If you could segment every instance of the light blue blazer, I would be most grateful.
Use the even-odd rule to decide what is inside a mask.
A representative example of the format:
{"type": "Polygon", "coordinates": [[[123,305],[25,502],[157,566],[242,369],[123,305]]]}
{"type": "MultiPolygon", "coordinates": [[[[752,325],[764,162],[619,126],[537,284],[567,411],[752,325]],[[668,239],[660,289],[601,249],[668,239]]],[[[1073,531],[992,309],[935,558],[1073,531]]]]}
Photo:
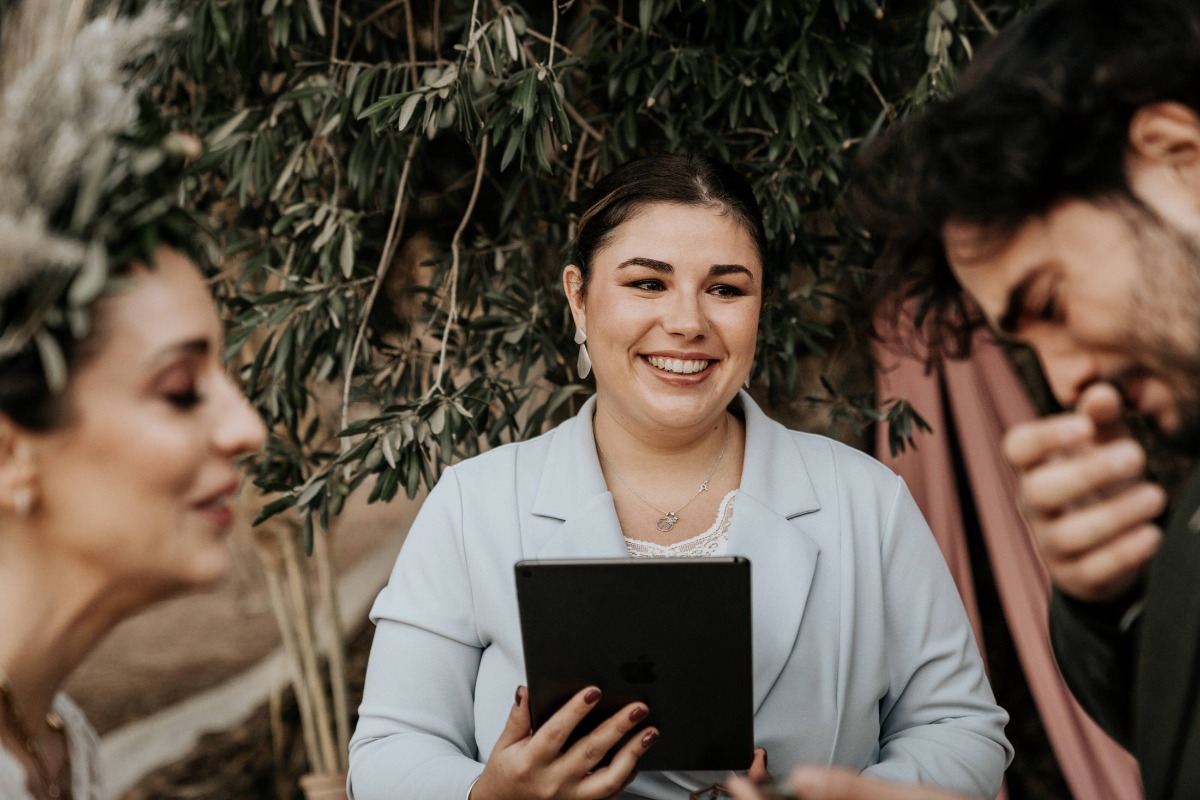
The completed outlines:
{"type": "MultiPolygon", "coordinates": [[[[746,393],[739,395],[747,434],[742,482],[734,507],[727,552],[752,560],[755,744],[766,747],[774,775],[808,763],[840,765],[893,781],[929,783],[986,799],[995,795],[1013,751],[1002,732],[1008,715],[995,704],[962,603],[928,528],[902,481],[871,457],[824,437],[790,431],[767,417],[746,393]]],[[[576,416],[539,438],[496,449],[447,469],[413,524],[391,577],[370,614],[377,626],[358,725],[351,743],[349,786],[354,800],[463,800],[484,766],[525,677],[512,566],[519,559],[627,556],[622,533],[598,460],[591,423],[596,403],[592,397],[576,416]]],[[[643,772],[621,797],[679,800],[722,775],[643,772]]]]}

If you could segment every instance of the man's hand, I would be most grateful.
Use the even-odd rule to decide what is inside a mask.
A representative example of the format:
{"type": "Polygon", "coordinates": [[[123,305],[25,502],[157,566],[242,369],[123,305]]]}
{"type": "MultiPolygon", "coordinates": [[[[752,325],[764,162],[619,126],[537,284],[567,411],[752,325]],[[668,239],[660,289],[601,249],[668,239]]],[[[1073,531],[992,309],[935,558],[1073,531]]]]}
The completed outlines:
{"type": "MultiPolygon", "coordinates": [[[[795,800],[967,800],[957,795],[938,788],[886,783],[869,778],[848,770],[817,767],[803,767],[792,772],[788,779],[788,786],[795,800]]],[[[764,800],[762,796],[750,781],[740,778],[731,782],[730,789],[737,800],[764,800]]]]}
{"type": "Polygon", "coordinates": [[[1161,544],[1162,532],[1154,521],[1167,506],[1164,489],[1144,479],[1146,455],[1121,420],[1121,397],[1110,384],[1095,384],[1083,392],[1076,410],[1014,426],[1005,437],[1004,451],[1018,472],[1021,508],[1031,526],[1053,583],[1065,594],[1090,603],[1117,599],[1137,583],[1146,565],[1161,544]]]}

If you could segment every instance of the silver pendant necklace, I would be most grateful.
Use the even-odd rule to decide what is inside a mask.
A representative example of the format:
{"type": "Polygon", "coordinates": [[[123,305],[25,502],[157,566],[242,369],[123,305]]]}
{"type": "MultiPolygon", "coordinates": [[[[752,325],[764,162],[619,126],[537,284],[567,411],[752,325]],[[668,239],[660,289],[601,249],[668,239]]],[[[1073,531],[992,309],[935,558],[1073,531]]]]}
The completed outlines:
{"type": "Polygon", "coordinates": [[[672,511],[662,509],[644,497],[628,483],[614,464],[597,442],[596,446],[598,451],[605,462],[611,469],[623,486],[637,498],[663,515],[658,521],[656,527],[663,532],[671,531],[679,519],[679,514],[698,497],[708,489],[709,482],[715,473],[726,451],[729,440],[729,429],[728,418],[726,415],[723,445],[708,474],[699,486],[696,492],[682,505],[672,511]]]}

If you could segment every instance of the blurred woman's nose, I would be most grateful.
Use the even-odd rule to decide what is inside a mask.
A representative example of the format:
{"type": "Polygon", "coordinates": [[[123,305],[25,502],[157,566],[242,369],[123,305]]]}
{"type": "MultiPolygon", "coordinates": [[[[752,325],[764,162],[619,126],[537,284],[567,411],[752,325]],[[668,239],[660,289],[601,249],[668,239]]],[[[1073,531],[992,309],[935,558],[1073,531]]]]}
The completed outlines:
{"type": "Polygon", "coordinates": [[[223,389],[223,403],[217,414],[217,420],[214,438],[217,447],[221,452],[234,457],[259,450],[263,445],[266,435],[266,427],[261,417],[237,386],[230,380],[226,379],[223,389]]]}

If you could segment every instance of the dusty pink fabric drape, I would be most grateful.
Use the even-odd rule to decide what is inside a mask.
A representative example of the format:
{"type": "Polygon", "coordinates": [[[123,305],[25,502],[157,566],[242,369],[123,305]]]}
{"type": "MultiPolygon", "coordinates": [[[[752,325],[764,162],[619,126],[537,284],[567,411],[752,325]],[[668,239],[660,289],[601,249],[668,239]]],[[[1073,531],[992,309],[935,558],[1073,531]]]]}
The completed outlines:
{"type": "Polygon", "coordinates": [[[1012,424],[1035,417],[1035,409],[1002,350],[985,330],[977,333],[969,360],[946,360],[928,374],[907,330],[903,332],[908,350],[875,345],[878,398],[906,398],[933,428],[933,434],[917,433],[916,446],[892,459],[883,429],[876,442],[878,456],[904,478],[929,523],[954,576],[979,642],[983,638],[949,443],[939,432],[946,430],[946,397],[1004,614],[1031,693],[1068,786],[1078,800],[1135,800],[1143,796],[1135,760],[1109,737],[1080,708],[1061,679],[1050,646],[1047,620],[1049,580],[1028,527],[1016,507],[1016,476],[1001,452],[1002,435],[1012,424]]]}

